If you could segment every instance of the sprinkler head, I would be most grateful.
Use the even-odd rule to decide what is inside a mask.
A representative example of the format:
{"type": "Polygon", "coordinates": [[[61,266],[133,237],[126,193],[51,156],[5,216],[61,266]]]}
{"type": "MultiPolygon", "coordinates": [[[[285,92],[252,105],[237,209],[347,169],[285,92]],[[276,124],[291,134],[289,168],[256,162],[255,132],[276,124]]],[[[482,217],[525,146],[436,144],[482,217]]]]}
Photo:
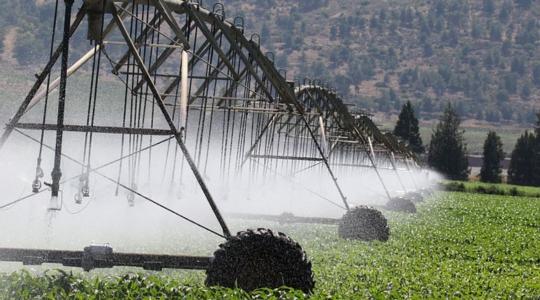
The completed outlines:
{"type": "Polygon", "coordinates": [[[90,193],[89,188],[86,184],[81,190],[82,196],[86,198],[90,197],[90,193]]]}
{"type": "Polygon", "coordinates": [[[135,206],[134,199],[135,198],[133,193],[129,193],[127,196],[128,204],[130,207],[134,207],[135,206]]]}
{"type": "Polygon", "coordinates": [[[32,192],[34,193],[38,193],[42,186],[41,182],[40,180],[36,178],[33,182],[32,185],[32,192]]]}
{"type": "Polygon", "coordinates": [[[82,202],[82,194],[80,193],[76,193],[74,196],[75,203],[77,204],[81,204],[82,202]]]}

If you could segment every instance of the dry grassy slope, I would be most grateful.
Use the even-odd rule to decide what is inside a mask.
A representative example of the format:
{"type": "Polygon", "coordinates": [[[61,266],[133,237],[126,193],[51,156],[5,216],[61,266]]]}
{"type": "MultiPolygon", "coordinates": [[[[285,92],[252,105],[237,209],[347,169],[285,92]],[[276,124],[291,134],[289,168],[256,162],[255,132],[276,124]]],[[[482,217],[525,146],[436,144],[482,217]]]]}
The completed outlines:
{"type": "Polygon", "coordinates": [[[13,55],[15,53],[13,53],[17,36],[17,29],[16,27],[12,27],[8,29],[7,29],[6,33],[2,42],[3,44],[3,51],[0,56],[1,60],[9,62],[14,62],[13,55]]]}
{"type": "MultiPolygon", "coordinates": [[[[497,8],[493,16],[487,16],[482,9],[483,0],[460,1],[470,5],[469,13],[466,21],[462,28],[458,29],[459,42],[457,47],[444,46],[439,40],[440,34],[431,37],[434,54],[430,59],[423,57],[419,41],[419,26],[416,19],[411,29],[399,25],[393,31],[388,24],[380,31],[370,28],[368,21],[384,7],[388,17],[392,11],[399,11],[403,8],[409,7],[417,12],[425,14],[433,7],[433,1],[421,0],[389,0],[385,1],[363,0],[328,0],[327,5],[311,11],[293,16],[294,29],[283,30],[279,25],[284,18],[279,16],[290,16],[292,11],[296,10],[302,0],[290,1],[276,0],[264,5],[255,0],[231,0],[225,1],[228,18],[238,15],[245,15],[247,31],[260,32],[264,23],[270,30],[271,36],[270,40],[263,41],[263,46],[287,58],[287,67],[290,77],[300,76],[303,56],[308,66],[320,62],[326,66],[330,78],[348,72],[348,60],[333,66],[332,53],[343,47],[347,47],[354,57],[360,57],[368,54],[369,46],[386,51],[390,46],[397,51],[399,63],[395,70],[384,70],[378,66],[375,75],[370,80],[355,82],[350,86],[350,97],[377,98],[381,93],[381,89],[377,87],[386,78],[386,86],[395,89],[404,98],[408,98],[414,101],[420,98],[415,88],[399,89],[399,74],[408,68],[418,67],[419,70],[435,70],[442,64],[452,65],[457,72],[466,72],[469,67],[458,62],[462,48],[466,45],[470,50],[469,57],[476,60],[481,64],[487,53],[493,49],[500,49],[506,37],[507,28],[513,27],[512,40],[527,21],[540,19],[540,2],[535,2],[531,9],[525,10],[514,8],[507,25],[503,24],[502,41],[490,41],[488,28],[484,28],[484,35],[477,39],[471,37],[470,31],[474,20],[485,27],[494,22],[498,22],[498,14],[503,1],[495,1],[497,8]],[[338,27],[345,18],[358,15],[366,19],[368,28],[360,30],[353,27],[350,39],[332,39],[329,32],[333,25],[338,27]],[[284,48],[283,38],[286,33],[303,37],[300,47],[291,51],[284,48]],[[301,27],[305,27],[303,34],[301,27]]],[[[486,97],[488,102],[482,105],[486,109],[499,109],[494,94],[501,84],[502,73],[509,72],[511,57],[506,59],[505,68],[485,71],[489,80],[486,97]]],[[[526,102],[518,93],[510,95],[510,105],[519,112],[540,108],[540,91],[533,87],[531,97],[526,102]]],[[[513,43],[511,55],[524,55],[528,57],[527,75],[518,82],[518,90],[530,79],[531,65],[534,61],[540,60],[540,52],[535,48],[529,49],[513,43]]],[[[464,96],[462,92],[448,93],[438,97],[433,90],[428,90],[420,96],[428,96],[440,101],[449,100],[463,100],[470,102],[477,100],[464,96]]]]}
{"type": "MultiPolygon", "coordinates": [[[[504,39],[514,40],[517,34],[529,19],[537,22],[540,16],[540,2],[536,1],[530,10],[517,9],[514,3],[525,0],[490,0],[497,4],[493,16],[486,15],[482,8],[483,0],[282,0],[224,0],[227,18],[231,19],[238,15],[245,16],[247,31],[260,33],[265,26],[270,34],[263,37],[263,47],[276,53],[278,66],[287,68],[289,78],[320,77],[332,82],[352,101],[356,101],[374,110],[381,110],[380,103],[375,99],[390,88],[396,91],[401,101],[408,99],[418,102],[429,96],[435,103],[435,112],[440,111],[440,104],[449,100],[464,102],[473,117],[479,109],[485,114],[489,111],[501,111],[500,104],[494,101],[495,95],[500,88],[503,76],[509,72],[511,57],[502,57],[504,66],[487,70],[482,66],[484,58],[489,51],[500,49],[504,39]],[[478,75],[485,76],[484,103],[470,95],[465,96],[462,90],[447,91],[438,96],[432,88],[420,91],[416,85],[406,86],[399,84],[399,77],[405,70],[417,68],[420,72],[429,71],[436,72],[438,67],[446,64],[452,67],[452,72],[460,75],[478,71],[471,68],[470,60],[475,60],[480,67],[478,75]],[[424,57],[420,37],[419,15],[427,16],[430,11],[434,11],[438,1],[446,4],[459,3],[467,5],[468,11],[458,25],[450,24],[449,16],[457,12],[450,8],[443,16],[443,31],[432,33],[427,43],[433,46],[434,55],[428,58],[424,57]],[[490,41],[488,28],[484,28],[482,38],[471,38],[472,19],[484,27],[497,22],[501,6],[506,1],[513,3],[514,8],[507,23],[503,24],[502,41],[490,41]],[[350,36],[345,38],[337,34],[331,34],[333,28],[339,28],[347,19],[360,17],[366,22],[365,26],[350,25],[350,36]],[[360,79],[356,71],[366,58],[376,60],[373,77],[360,79]],[[456,29],[459,40],[457,46],[448,46],[441,42],[442,32],[456,29]],[[410,26],[405,26],[399,22],[399,15],[404,8],[411,8],[414,18],[410,26]],[[394,49],[397,59],[397,66],[386,69],[387,60],[382,54],[390,49],[394,49]],[[386,20],[379,30],[370,24],[372,19],[379,16],[382,9],[386,10],[386,20]],[[465,64],[461,53],[466,46],[469,50],[465,64]],[[507,36],[509,27],[513,27],[513,33],[507,36]],[[306,10],[305,6],[314,6],[313,10],[306,10]]],[[[532,86],[530,99],[524,102],[519,91],[530,79],[532,64],[540,61],[540,53],[535,46],[522,46],[512,43],[512,56],[524,55],[527,59],[527,75],[519,79],[517,93],[510,93],[510,102],[504,105],[515,110],[513,121],[520,120],[515,116],[540,108],[540,89],[532,86]]],[[[39,47],[48,43],[42,36],[47,30],[44,24],[35,24],[35,16],[14,26],[24,26],[15,34],[4,35],[5,51],[3,57],[8,59],[12,56],[13,42],[23,33],[34,33],[36,39],[40,40],[39,47]]],[[[55,0],[32,0],[41,8],[55,0]]],[[[384,111],[391,112],[400,105],[392,103],[384,111]]],[[[204,0],[205,5],[212,7],[213,0],[204,0]]],[[[19,8],[21,16],[25,8],[19,8]]],[[[0,5],[9,7],[18,5],[0,5]]]]}

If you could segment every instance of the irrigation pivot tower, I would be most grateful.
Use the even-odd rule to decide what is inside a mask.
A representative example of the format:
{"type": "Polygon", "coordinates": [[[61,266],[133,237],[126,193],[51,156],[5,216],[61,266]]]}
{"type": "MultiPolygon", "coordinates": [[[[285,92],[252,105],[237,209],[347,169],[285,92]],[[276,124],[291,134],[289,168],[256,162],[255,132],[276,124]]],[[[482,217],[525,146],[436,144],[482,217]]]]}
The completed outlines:
{"type": "MultiPolygon", "coordinates": [[[[226,178],[243,172],[256,177],[278,167],[292,173],[319,167],[335,188],[334,204],[348,211],[353,209],[336,175],[336,169],[352,167],[368,167],[374,170],[389,199],[391,192],[378,171],[386,167],[397,172],[397,160],[409,166],[416,165],[414,155],[394,138],[381,132],[366,113],[352,113],[335,90],[317,80],[288,81],[285,72],[276,69],[271,53],[263,53],[258,34],[246,35],[243,18],[227,19],[224,6],[218,2],[210,9],[200,1],[164,0],[64,0],[64,7],[57,2],[48,62],[0,137],[0,149],[4,147],[10,136],[17,133],[35,142],[39,148],[32,192],[36,194],[51,191],[50,210],[61,209],[59,194],[66,182],[79,179],[80,185],[75,201],[79,202],[91,193],[88,182],[95,175],[128,192],[130,204],[137,197],[225,239],[226,243],[245,243],[245,249],[257,249],[253,244],[262,239],[270,249],[275,249],[276,257],[265,257],[269,266],[274,265],[294,276],[288,268],[297,263],[298,269],[308,269],[300,281],[285,282],[307,292],[314,288],[310,265],[303,254],[300,260],[291,262],[277,256],[285,250],[274,246],[279,239],[285,246],[301,252],[290,239],[269,230],[249,231],[233,236],[205,178],[208,169],[215,168],[226,178]],[[165,154],[165,164],[172,174],[171,182],[176,182],[184,167],[193,175],[220,228],[219,233],[168,207],[138,188],[141,169],[153,167],[163,156],[152,153],[152,149],[165,143],[171,144],[181,155],[182,164],[165,154]],[[90,71],[91,80],[85,107],[86,115],[76,122],[70,117],[68,108],[74,104],[67,87],[68,80],[85,68],[90,71]],[[92,154],[96,150],[95,135],[111,135],[121,140],[118,158],[100,166],[95,165],[92,154]],[[86,18],[86,35],[91,44],[87,52],[78,58],[72,57],[70,44],[86,18]],[[85,138],[81,159],[66,155],[64,133],[78,133],[85,138]],[[121,87],[123,96],[103,99],[103,76],[114,77],[121,87]],[[63,159],[81,166],[81,173],[73,178],[66,178],[61,171],[63,159]],[[45,149],[52,152],[53,169],[48,181],[42,168],[45,149]],[[30,110],[43,110],[40,122],[28,122],[23,119],[30,110]],[[118,176],[108,175],[101,170],[112,165],[117,166],[118,176]],[[54,144],[47,144],[44,137],[46,131],[55,134],[54,144]],[[57,101],[54,121],[47,117],[51,112],[51,102],[57,101]],[[108,118],[113,107],[118,108],[114,118],[108,118]],[[63,21],[63,27],[57,28],[57,18],[63,21]],[[38,139],[28,132],[39,132],[38,139]],[[75,6],[79,10],[71,17],[75,6]]],[[[227,247],[216,251],[216,258],[115,253],[108,247],[91,246],[80,252],[21,249],[0,249],[0,260],[21,261],[27,264],[56,263],[90,269],[117,265],[137,266],[149,269],[176,268],[207,269],[209,275],[208,284],[228,285],[241,275],[229,273],[229,262],[217,258],[227,247]]],[[[238,283],[241,287],[248,289],[264,286],[280,285],[280,280],[252,274],[258,284],[238,283]]],[[[258,253],[233,253],[247,259],[255,259],[258,253]]],[[[31,195],[0,206],[7,207],[29,198],[31,195]]]]}

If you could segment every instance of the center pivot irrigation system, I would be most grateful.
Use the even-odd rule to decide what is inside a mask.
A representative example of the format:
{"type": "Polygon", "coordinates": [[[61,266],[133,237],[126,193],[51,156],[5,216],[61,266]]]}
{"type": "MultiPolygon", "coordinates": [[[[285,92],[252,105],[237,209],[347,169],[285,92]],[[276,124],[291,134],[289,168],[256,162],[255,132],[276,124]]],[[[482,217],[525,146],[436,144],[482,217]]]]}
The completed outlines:
{"type": "MultiPolygon", "coordinates": [[[[365,207],[352,208],[334,172],[343,168],[372,168],[385,191],[389,208],[402,206],[403,200],[392,198],[379,170],[386,168],[394,171],[405,191],[397,166],[398,162],[412,172],[418,167],[412,154],[390,134],[382,134],[366,113],[352,113],[334,90],[317,81],[287,82],[285,72],[276,69],[271,53],[263,54],[258,35],[246,36],[242,17],[227,21],[223,4],[216,3],[211,10],[198,1],[166,0],[84,0],[75,16],[71,16],[75,0],[64,0],[64,11],[57,0],[48,62],[0,138],[0,149],[4,146],[10,135],[15,132],[35,142],[39,147],[35,178],[32,187],[33,194],[0,206],[5,208],[47,191],[51,192],[49,210],[62,210],[62,186],[69,181],[80,181],[74,202],[80,203],[91,194],[89,182],[92,177],[101,178],[127,193],[130,205],[142,199],[226,240],[211,257],[172,256],[117,253],[107,246],[90,246],[81,251],[64,251],[21,249],[0,249],[0,260],[21,262],[31,265],[55,263],[87,269],[131,266],[154,270],[166,268],[201,269],[207,271],[207,284],[251,290],[261,287],[278,287],[284,285],[310,292],[315,287],[310,263],[300,245],[283,234],[264,229],[250,230],[232,235],[207,183],[205,174],[210,167],[217,168],[224,179],[246,173],[251,178],[279,169],[297,173],[316,168],[327,176],[335,188],[335,201],[327,199],[347,212],[341,220],[322,218],[300,218],[288,213],[278,216],[246,214],[229,215],[234,218],[269,219],[275,221],[338,224],[340,237],[368,240],[387,240],[389,234],[386,220],[378,210],[365,207]],[[171,184],[179,185],[182,178],[193,175],[221,228],[220,233],[157,201],[137,187],[143,170],[150,169],[162,159],[172,173],[171,184]],[[85,65],[92,71],[85,118],[76,124],[66,111],[74,98],[66,94],[68,79],[85,65]],[[119,139],[118,159],[96,167],[92,154],[96,149],[95,135],[110,135],[119,139]],[[70,43],[85,19],[91,49],[78,60],[70,59],[70,43]],[[81,159],[65,154],[65,133],[83,135],[84,141],[81,159]],[[124,89],[121,97],[104,98],[100,93],[104,76],[115,77],[124,89]],[[50,182],[43,182],[44,149],[54,152],[50,182]],[[78,165],[81,171],[75,178],[62,177],[62,160],[78,165]],[[24,122],[24,118],[31,109],[43,109],[40,122],[24,122]],[[117,176],[106,175],[102,168],[117,166],[117,176]],[[58,91],[58,105],[51,109],[52,91],[58,91]],[[46,143],[45,133],[55,134],[55,145],[46,143]],[[151,150],[158,146],[168,145],[166,154],[151,150]],[[48,112],[54,109],[55,122],[47,119],[48,112]],[[39,137],[31,136],[32,131],[40,133],[39,137]],[[62,19],[64,28],[56,28],[62,19]],[[105,101],[106,111],[99,111],[105,101]],[[62,33],[61,39],[56,36],[57,31],[62,33]]],[[[419,192],[409,192],[409,196],[421,201],[419,192]]]]}

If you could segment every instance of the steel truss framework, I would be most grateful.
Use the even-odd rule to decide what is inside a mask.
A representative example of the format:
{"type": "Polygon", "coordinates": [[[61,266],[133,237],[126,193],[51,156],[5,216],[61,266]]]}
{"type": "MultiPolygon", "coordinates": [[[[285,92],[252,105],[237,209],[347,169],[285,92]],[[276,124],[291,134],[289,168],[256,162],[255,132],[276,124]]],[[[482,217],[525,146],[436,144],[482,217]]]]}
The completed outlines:
{"type": "MultiPolygon", "coordinates": [[[[154,146],[152,136],[169,136],[168,143],[173,139],[199,184],[222,230],[222,237],[229,238],[231,234],[204,180],[204,174],[209,166],[217,164],[224,177],[240,172],[247,172],[251,175],[264,174],[269,169],[284,169],[294,173],[317,166],[327,173],[333,182],[344,208],[349,210],[349,204],[339,184],[335,169],[350,167],[373,167],[390,198],[389,192],[378,171],[379,167],[397,170],[396,159],[405,162],[407,166],[415,165],[413,155],[391,135],[382,133],[366,114],[352,114],[339,95],[332,89],[313,81],[289,82],[275,66],[270,55],[265,55],[261,49],[258,35],[246,36],[243,19],[238,17],[231,22],[226,19],[224,7],[218,3],[211,10],[198,2],[175,0],[84,0],[72,23],[69,13],[74,0],[66,0],[66,10],[63,40],[51,54],[50,60],[0,138],[1,148],[13,131],[34,130],[56,132],[55,161],[51,187],[53,196],[57,196],[61,182],[60,160],[66,156],[62,152],[62,132],[80,132],[85,134],[85,156],[81,164],[86,170],[81,176],[87,179],[91,172],[104,177],[91,166],[90,154],[93,134],[118,134],[122,140],[118,172],[140,168],[136,158],[154,146]],[[80,124],[64,124],[67,79],[89,61],[94,62],[87,122],[80,124]],[[100,69],[106,69],[105,64],[126,89],[123,99],[110,99],[123,102],[123,111],[115,124],[99,124],[94,121],[97,96],[100,69]],[[45,110],[50,93],[57,88],[61,91],[56,123],[45,122],[37,123],[22,122],[23,115],[45,99],[45,110]],[[67,65],[70,39],[77,31],[85,16],[88,16],[88,36],[95,46],[71,66],[67,65]],[[50,80],[52,69],[62,57],[61,76],[56,80],[50,80]],[[89,135],[88,152],[86,146],[89,135]]],[[[117,179],[108,177],[110,181],[140,197],[152,200],[137,192],[137,176],[130,176],[129,183],[120,184],[120,174],[117,179]]],[[[76,253],[79,263],[84,253],[76,253]]]]}

